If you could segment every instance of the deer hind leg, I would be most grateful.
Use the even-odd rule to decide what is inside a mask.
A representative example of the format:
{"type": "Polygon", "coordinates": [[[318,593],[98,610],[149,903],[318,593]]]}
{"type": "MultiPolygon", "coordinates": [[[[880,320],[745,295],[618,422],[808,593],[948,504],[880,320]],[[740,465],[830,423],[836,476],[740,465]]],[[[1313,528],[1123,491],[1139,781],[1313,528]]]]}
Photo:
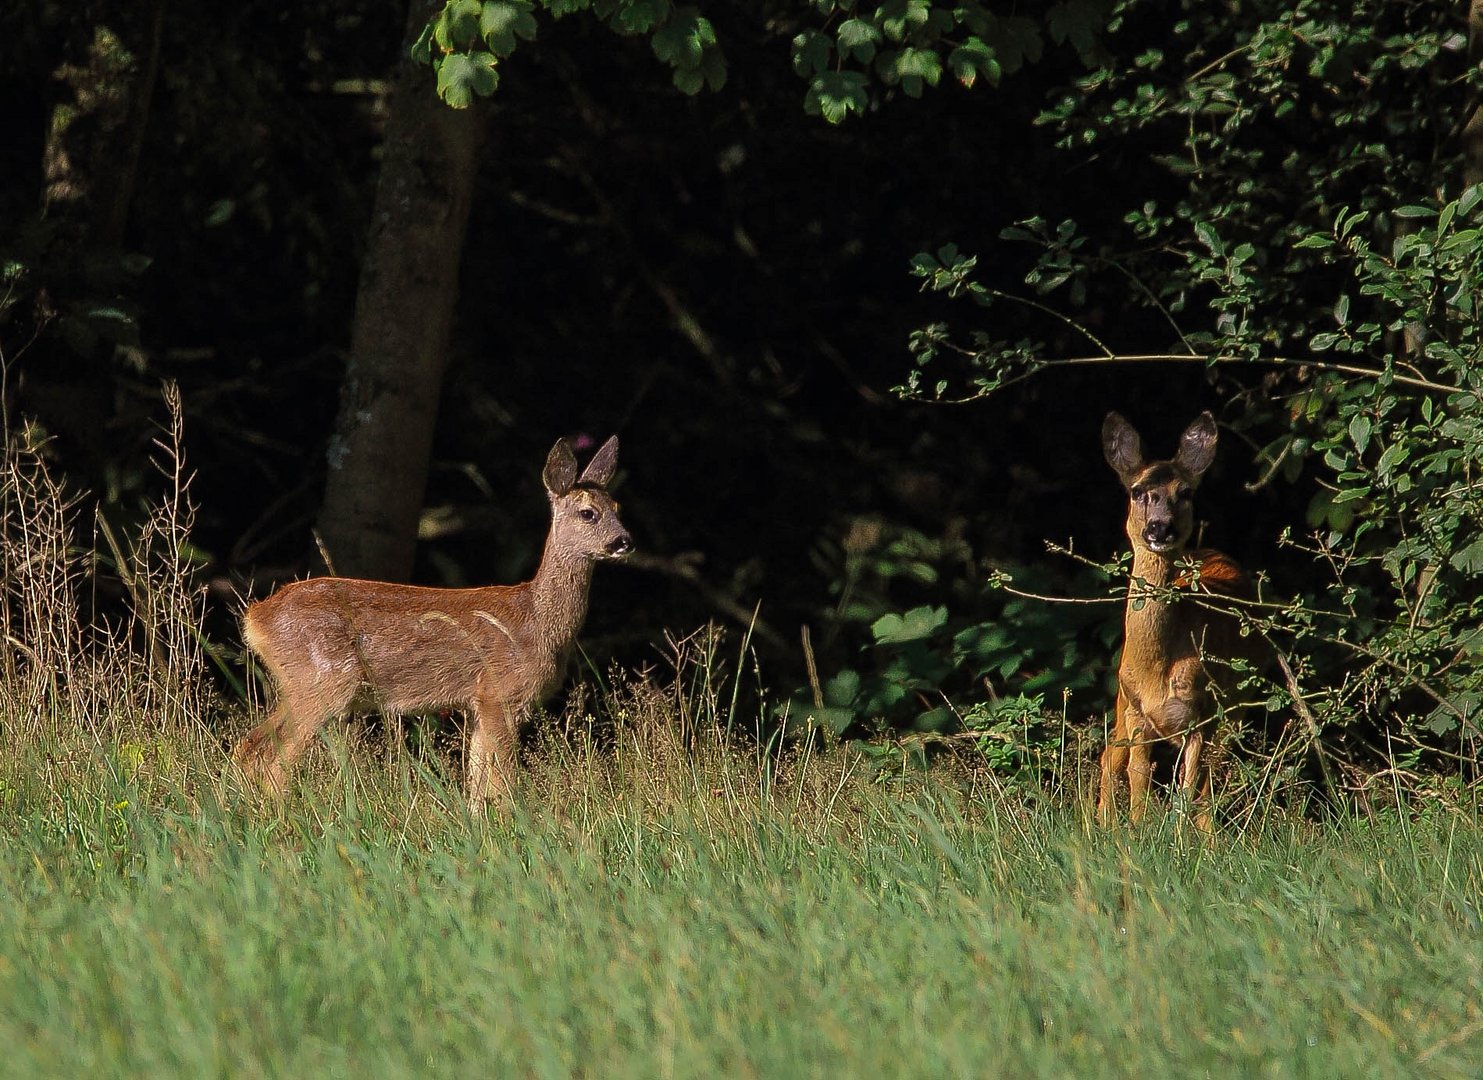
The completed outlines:
{"type": "Polygon", "coordinates": [[[233,757],[247,777],[275,796],[282,796],[286,790],[288,773],[302,756],[317,733],[331,717],[343,713],[349,706],[354,695],[354,688],[320,688],[317,692],[295,693],[288,683],[280,681],[279,700],[269,716],[242,739],[234,750],[233,757]]]}
{"type": "Polygon", "coordinates": [[[501,702],[476,702],[473,711],[467,765],[467,792],[471,809],[476,814],[484,812],[490,802],[509,800],[518,765],[519,727],[523,710],[501,702]]]}
{"type": "Polygon", "coordinates": [[[1097,809],[1100,822],[1105,826],[1109,826],[1116,809],[1117,791],[1126,777],[1129,758],[1129,717],[1132,710],[1120,690],[1117,698],[1115,720],[1112,736],[1102,754],[1100,761],[1101,777],[1097,809]]]}
{"type": "Polygon", "coordinates": [[[1187,733],[1180,755],[1179,768],[1179,787],[1189,806],[1198,806],[1195,821],[1196,827],[1203,832],[1210,831],[1209,797],[1210,793],[1209,760],[1211,755],[1204,753],[1205,736],[1202,730],[1197,728],[1187,733]]]}
{"type": "Polygon", "coordinates": [[[280,695],[280,699],[267,718],[255,727],[237,743],[233,751],[233,759],[248,779],[277,793],[281,793],[281,785],[274,782],[272,767],[277,761],[285,727],[292,719],[289,703],[286,697],[280,695]]]}
{"type": "Polygon", "coordinates": [[[1225,728],[1198,733],[1201,745],[1191,760],[1188,744],[1184,756],[1182,786],[1197,808],[1194,820],[1196,827],[1201,831],[1207,833],[1213,832],[1214,784],[1224,758],[1224,746],[1221,736],[1225,728]]]}

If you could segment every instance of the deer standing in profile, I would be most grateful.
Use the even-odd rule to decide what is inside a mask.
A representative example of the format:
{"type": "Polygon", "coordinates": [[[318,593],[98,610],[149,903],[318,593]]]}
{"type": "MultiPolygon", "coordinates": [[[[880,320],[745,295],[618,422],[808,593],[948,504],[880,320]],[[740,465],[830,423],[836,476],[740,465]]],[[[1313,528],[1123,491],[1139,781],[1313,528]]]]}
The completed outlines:
{"type": "Polygon", "coordinates": [[[1133,553],[1113,735],[1102,755],[1098,813],[1107,824],[1115,810],[1116,792],[1126,774],[1131,820],[1138,821],[1144,811],[1151,774],[1151,745],[1162,740],[1182,744],[1175,772],[1179,787],[1201,806],[1195,822],[1201,829],[1209,829],[1212,779],[1220,749],[1220,700],[1236,681],[1228,660],[1252,653],[1234,615],[1214,609],[1213,597],[1250,597],[1250,580],[1232,559],[1216,550],[1185,550],[1194,528],[1193,493],[1216,453],[1217,429],[1212,415],[1205,411],[1185,430],[1172,460],[1146,460],[1139,435],[1120,414],[1110,413],[1103,424],[1103,452],[1130,497],[1126,527],[1133,553]],[[1171,599],[1170,590],[1192,593],[1188,598],[1171,599]]]}
{"type": "Polygon", "coordinates": [[[618,442],[613,436],[596,453],[579,478],[575,456],[566,439],[555,443],[542,475],[551,506],[552,522],[539,567],[531,581],[518,585],[459,589],[422,587],[334,577],[312,578],[287,585],[245,611],[242,635],[277,685],[277,704],[268,717],[239,742],[233,756],[246,774],[276,795],[283,793],[289,771],[327,721],[361,710],[395,715],[437,708],[462,709],[469,725],[466,787],[472,808],[480,811],[492,797],[506,795],[513,778],[520,729],[530,710],[559,685],[571,645],[585,618],[594,562],[627,556],[634,544],[618,517],[619,504],[605,491],[616,470],[618,442]]]}

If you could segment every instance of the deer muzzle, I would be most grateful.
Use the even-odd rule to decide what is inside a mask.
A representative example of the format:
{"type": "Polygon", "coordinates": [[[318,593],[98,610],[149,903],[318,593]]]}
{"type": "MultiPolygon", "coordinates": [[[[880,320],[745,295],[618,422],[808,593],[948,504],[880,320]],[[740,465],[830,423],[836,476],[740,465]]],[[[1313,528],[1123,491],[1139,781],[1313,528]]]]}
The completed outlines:
{"type": "Polygon", "coordinates": [[[1143,532],[1143,539],[1148,548],[1155,552],[1163,552],[1178,546],[1179,541],[1178,532],[1172,520],[1151,520],[1146,523],[1143,532]]]}

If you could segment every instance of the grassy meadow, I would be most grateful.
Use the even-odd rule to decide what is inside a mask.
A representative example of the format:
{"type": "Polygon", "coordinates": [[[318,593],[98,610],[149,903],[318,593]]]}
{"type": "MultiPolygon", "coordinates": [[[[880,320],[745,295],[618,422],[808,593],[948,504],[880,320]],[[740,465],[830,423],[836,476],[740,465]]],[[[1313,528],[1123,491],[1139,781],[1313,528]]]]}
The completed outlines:
{"type": "Polygon", "coordinates": [[[405,754],[391,762],[334,738],[314,756],[295,797],[269,807],[224,781],[210,740],[33,747],[4,762],[0,1024],[8,1075],[293,1076],[297,1075],[772,1076],[1476,1076],[1483,1072],[1483,845],[1476,805],[1326,822],[1274,821],[1244,835],[1201,840],[1174,811],[1133,831],[1099,831],[1074,807],[999,788],[960,770],[881,785],[844,751],[761,760],[740,750],[689,746],[659,728],[619,730],[616,747],[567,741],[538,749],[517,803],[506,816],[470,821],[446,774],[405,754]]]}

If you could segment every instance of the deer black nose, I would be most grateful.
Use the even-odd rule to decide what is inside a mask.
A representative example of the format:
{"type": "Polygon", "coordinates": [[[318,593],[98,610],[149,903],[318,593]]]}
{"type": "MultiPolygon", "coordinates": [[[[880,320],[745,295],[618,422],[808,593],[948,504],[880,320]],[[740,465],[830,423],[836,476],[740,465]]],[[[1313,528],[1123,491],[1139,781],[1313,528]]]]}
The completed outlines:
{"type": "Polygon", "coordinates": [[[623,535],[610,542],[607,546],[607,553],[614,556],[621,556],[629,554],[633,549],[633,543],[630,536],[623,535]]]}

